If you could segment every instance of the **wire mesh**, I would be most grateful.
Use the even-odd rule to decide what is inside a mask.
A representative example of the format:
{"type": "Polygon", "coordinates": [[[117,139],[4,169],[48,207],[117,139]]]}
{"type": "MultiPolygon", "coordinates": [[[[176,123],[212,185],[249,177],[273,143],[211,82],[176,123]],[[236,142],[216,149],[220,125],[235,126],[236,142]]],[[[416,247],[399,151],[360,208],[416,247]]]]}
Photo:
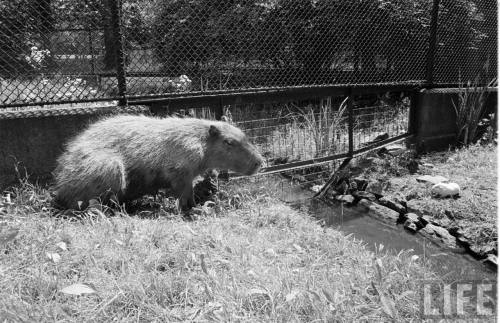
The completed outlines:
{"type": "MultiPolygon", "coordinates": [[[[349,152],[349,125],[347,97],[326,97],[319,99],[265,104],[226,105],[223,110],[226,119],[243,130],[265,159],[264,168],[265,172],[299,168],[308,165],[316,168],[319,164],[328,165],[327,161],[345,158],[349,152]]],[[[357,97],[353,98],[353,132],[354,150],[363,149],[382,140],[393,138],[408,133],[408,122],[410,102],[406,92],[357,97]]],[[[178,110],[174,115],[214,119],[216,114],[209,108],[194,109],[178,110]]]]}
{"type": "Polygon", "coordinates": [[[441,0],[440,5],[437,32],[434,78],[435,83],[455,83],[473,81],[479,76],[478,83],[487,83],[497,76],[497,31],[498,25],[497,10],[498,2],[494,0],[471,1],[459,0],[441,0]]]}
{"type": "MultiPolygon", "coordinates": [[[[432,0],[363,0],[359,1],[337,0],[227,0],[219,1],[197,0],[158,1],[140,0],[0,0],[0,106],[115,98],[122,94],[118,91],[117,66],[123,67],[126,74],[126,93],[131,97],[149,95],[168,95],[172,93],[208,93],[221,90],[236,91],[256,89],[385,83],[401,84],[409,82],[423,84],[425,78],[432,0]],[[121,5],[119,30],[112,22],[112,15],[121,5]],[[122,47],[125,54],[123,65],[117,59],[118,47],[122,47]],[[124,40],[120,46],[119,37],[123,32],[124,40]]],[[[492,0],[441,0],[434,71],[437,84],[470,79],[489,61],[489,77],[496,76],[497,26],[496,2],[492,0]]]]}
{"type": "Polygon", "coordinates": [[[394,98],[383,97],[375,102],[362,105],[358,103],[353,107],[354,113],[354,128],[353,132],[354,150],[366,147],[379,141],[384,140],[402,135],[408,132],[410,104],[409,98],[401,94],[401,96],[394,98]]]}
{"type": "MultiPolygon", "coordinates": [[[[132,31],[127,34],[127,38],[141,41],[128,41],[130,62],[128,69],[131,73],[146,70],[156,72],[160,71],[171,76],[185,75],[192,91],[202,91],[339,84],[363,84],[367,83],[423,81],[424,75],[431,1],[420,1],[416,4],[412,1],[313,1],[293,0],[271,1],[181,1],[160,3],[150,37],[137,37],[132,31]],[[146,54],[148,60],[137,60],[133,56],[146,54]]],[[[141,78],[141,84],[128,89],[130,93],[142,94],[144,89],[154,85],[155,78],[141,78]]]]}
{"type": "MultiPolygon", "coordinates": [[[[263,174],[268,174],[270,169],[280,166],[278,174],[267,175],[261,181],[266,188],[275,187],[272,191],[285,201],[313,196],[314,190],[324,185],[332,173],[349,153],[349,134],[347,97],[330,97],[321,99],[287,103],[280,105],[270,104],[239,106],[226,106],[224,114],[243,130],[265,158],[263,174]],[[328,156],[336,157],[324,162],[316,162],[319,158],[328,156]],[[294,167],[295,164],[302,161],[311,161],[304,166],[294,167]]],[[[381,95],[353,97],[353,154],[358,150],[373,147],[381,141],[391,139],[408,133],[408,121],[410,109],[410,100],[406,93],[388,93],[381,95]]],[[[393,146],[397,150],[406,151],[405,147],[393,146]]]]}
{"type": "Polygon", "coordinates": [[[245,107],[237,107],[230,109],[225,113],[230,113],[237,126],[243,129],[265,158],[265,167],[287,164],[307,160],[312,160],[324,157],[348,152],[347,113],[345,103],[339,99],[336,101],[328,98],[321,100],[314,100],[303,102],[291,102],[278,106],[274,105],[254,107],[245,111],[245,107]],[[267,115],[263,118],[256,117],[255,115],[267,115]]]}
{"type": "Polygon", "coordinates": [[[97,99],[110,96],[113,90],[100,82],[98,75],[104,68],[103,42],[113,40],[103,29],[106,13],[99,1],[84,1],[42,0],[33,1],[21,0],[0,0],[0,76],[0,105],[34,103],[43,101],[48,102],[71,101],[82,99],[97,99]]]}

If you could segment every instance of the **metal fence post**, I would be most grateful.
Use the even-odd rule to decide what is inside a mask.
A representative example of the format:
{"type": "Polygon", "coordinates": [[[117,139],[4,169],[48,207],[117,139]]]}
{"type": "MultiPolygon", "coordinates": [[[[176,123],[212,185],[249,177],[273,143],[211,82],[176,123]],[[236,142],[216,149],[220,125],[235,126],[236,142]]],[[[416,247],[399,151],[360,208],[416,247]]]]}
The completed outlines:
{"type": "Polygon", "coordinates": [[[113,29],[114,31],[116,54],[116,74],[118,85],[119,106],[127,106],[126,79],[124,45],[122,27],[121,21],[122,15],[122,4],[121,0],[112,0],[112,9],[111,7],[113,29]]]}
{"type": "Polygon", "coordinates": [[[429,43],[427,55],[426,74],[426,87],[432,87],[434,83],[434,67],[436,47],[437,37],[438,16],[439,10],[439,6],[440,0],[433,0],[433,3],[431,15],[431,20],[429,34],[429,43]]]}
{"type": "Polygon", "coordinates": [[[349,149],[348,153],[350,157],[352,157],[354,153],[354,136],[353,132],[354,128],[354,119],[353,104],[353,100],[352,89],[350,88],[349,87],[348,96],[347,106],[348,110],[348,149],[349,149]]]}
{"type": "Polygon", "coordinates": [[[224,115],[223,106],[223,100],[222,96],[219,100],[219,104],[215,107],[215,112],[214,110],[215,115],[215,119],[217,120],[221,120],[223,115],[224,115]]]}

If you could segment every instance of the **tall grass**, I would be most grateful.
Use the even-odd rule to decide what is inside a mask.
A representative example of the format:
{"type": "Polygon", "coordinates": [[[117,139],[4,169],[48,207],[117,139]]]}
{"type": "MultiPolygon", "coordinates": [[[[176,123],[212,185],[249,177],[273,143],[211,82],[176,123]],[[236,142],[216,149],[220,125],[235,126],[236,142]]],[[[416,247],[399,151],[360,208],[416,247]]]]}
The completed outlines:
{"type": "Polygon", "coordinates": [[[334,151],[334,142],[339,139],[341,127],[347,106],[348,97],[342,101],[337,111],[332,110],[331,96],[325,99],[322,99],[318,110],[311,106],[307,106],[306,108],[294,107],[298,112],[292,112],[290,115],[296,124],[300,122],[297,120],[302,120],[306,130],[310,133],[314,143],[316,153],[314,157],[318,157],[327,153],[334,151]]]}
{"type": "MultiPolygon", "coordinates": [[[[458,95],[458,102],[452,101],[453,106],[455,110],[457,118],[456,122],[458,130],[456,139],[457,143],[467,146],[474,142],[477,137],[477,131],[480,120],[485,115],[486,103],[489,93],[488,88],[497,86],[497,79],[495,78],[489,81],[488,83],[481,82],[481,77],[479,73],[475,78],[474,82],[468,81],[466,86],[460,85],[460,91],[458,95]]],[[[488,64],[486,64],[484,68],[487,75],[488,68],[488,64]]]]}

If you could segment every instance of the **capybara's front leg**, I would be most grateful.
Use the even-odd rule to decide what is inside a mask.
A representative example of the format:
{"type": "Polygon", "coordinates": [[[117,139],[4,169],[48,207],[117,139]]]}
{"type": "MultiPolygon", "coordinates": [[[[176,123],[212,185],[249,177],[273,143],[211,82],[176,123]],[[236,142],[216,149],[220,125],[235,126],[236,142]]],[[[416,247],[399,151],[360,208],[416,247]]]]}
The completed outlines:
{"type": "Polygon", "coordinates": [[[188,210],[194,207],[195,206],[193,190],[192,185],[192,183],[186,187],[179,200],[179,205],[180,203],[181,210],[188,210]]]}
{"type": "Polygon", "coordinates": [[[172,181],[171,185],[173,192],[178,199],[179,197],[179,205],[182,211],[189,210],[189,209],[195,206],[194,198],[193,189],[192,185],[193,177],[183,173],[182,175],[178,176],[172,181]]]}

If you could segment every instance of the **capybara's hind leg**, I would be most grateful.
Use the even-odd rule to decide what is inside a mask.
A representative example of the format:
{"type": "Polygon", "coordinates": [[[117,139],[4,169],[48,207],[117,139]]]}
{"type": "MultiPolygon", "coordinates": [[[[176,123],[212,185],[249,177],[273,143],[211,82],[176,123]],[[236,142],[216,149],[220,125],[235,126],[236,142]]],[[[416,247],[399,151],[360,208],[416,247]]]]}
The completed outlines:
{"type": "Polygon", "coordinates": [[[123,194],[126,188],[126,175],[125,168],[120,157],[111,153],[101,152],[78,162],[66,161],[68,165],[63,165],[59,176],[56,197],[57,204],[68,208],[77,209],[85,209],[89,204],[89,200],[96,199],[106,204],[109,203],[111,197],[116,196],[118,200],[123,194]]]}
{"type": "Polygon", "coordinates": [[[96,173],[97,176],[94,179],[94,187],[90,187],[90,191],[94,191],[101,201],[105,204],[109,204],[112,206],[119,206],[126,189],[126,185],[127,185],[125,168],[120,158],[116,157],[107,161],[102,161],[101,166],[101,171],[96,173]]]}

